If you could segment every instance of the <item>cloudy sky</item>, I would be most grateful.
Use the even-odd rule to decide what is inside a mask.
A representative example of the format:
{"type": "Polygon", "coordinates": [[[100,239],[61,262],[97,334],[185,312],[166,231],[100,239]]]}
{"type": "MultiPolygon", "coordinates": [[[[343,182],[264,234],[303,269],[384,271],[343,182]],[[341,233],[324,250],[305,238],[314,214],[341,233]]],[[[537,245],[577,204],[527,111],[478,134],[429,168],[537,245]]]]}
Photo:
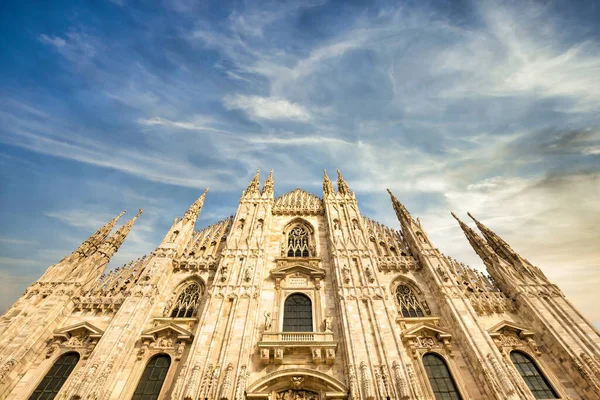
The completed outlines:
{"type": "Polygon", "coordinates": [[[208,185],[211,189],[198,225],[204,226],[235,212],[239,196],[256,169],[274,169],[277,196],[298,186],[321,195],[322,169],[340,169],[357,195],[363,214],[398,228],[385,188],[389,187],[422,223],[440,250],[479,269],[483,267],[450,214],[451,210],[465,217],[468,210],[505,238],[513,248],[545,271],[599,327],[600,235],[600,7],[597,1],[404,1],[270,1],[242,2],[171,0],[150,2],[100,0],[89,2],[3,2],[0,11],[0,267],[0,310],[4,310],[50,265],[72,251],[98,227],[126,207],[130,218],[140,206],[146,210],[112,264],[112,268],[154,249],[171,224],[208,185]]]}

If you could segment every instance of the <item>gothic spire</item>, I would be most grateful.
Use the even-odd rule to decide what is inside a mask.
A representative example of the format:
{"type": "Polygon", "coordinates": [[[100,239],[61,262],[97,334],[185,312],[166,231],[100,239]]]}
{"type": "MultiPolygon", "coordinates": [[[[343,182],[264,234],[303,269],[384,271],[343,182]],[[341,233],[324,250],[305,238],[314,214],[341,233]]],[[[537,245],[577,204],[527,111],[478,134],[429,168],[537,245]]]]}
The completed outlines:
{"type": "Polygon", "coordinates": [[[475,251],[484,262],[489,258],[492,260],[497,260],[497,256],[495,252],[491,249],[485,240],[480,236],[472,229],[462,221],[451,211],[451,214],[458,222],[469,242],[475,251]]]}
{"type": "Polygon", "coordinates": [[[323,173],[324,171],[323,188],[323,192],[324,196],[331,194],[334,194],[334,190],[333,185],[330,179],[327,174],[326,170],[324,168],[323,173]]]}
{"type": "Polygon", "coordinates": [[[125,214],[126,210],[124,210],[106,224],[100,228],[84,242],[80,246],[75,252],[79,254],[82,258],[87,255],[96,250],[108,236],[116,224],[119,219],[125,214]]]}
{"type": "Polygon", "coordinates": [[[259,193],[260,181],[259,173],[259,169],[257,169],[255,174],[246,191],[246,194],[255,194],[259,193]]]}
{"type": "Polygon", "coordinates": [[[516,259],[520,258],[505,241],[494,232],[488,228],[483,224],[476,219],[467,211],[468,216],[474,221],[488,243],[497,254],[503,258],[510,262],[516,259]]]}
{"type": "Polygon", "coordinates": [[[271,169],[263,187],[262,194],[266,194],[270,196],[272,196],[274,192],[274,187],[273,170],[271,169]]]}
{"type": "Polygon", "coordinates": [[[338,168],[337,173],[337,177],[338,193],[343,195],[347,195],[351,194],[351,192],[348,185],[341,174],[340,170],[338,168]]]}
{"type": "Polygon", "coordinates": [[[183,221],[184,223],[191,220],[195,223],[202,209],[205,197],[209,189],[210,188],[206,188],[202,195],[195,201],[185,213],[183,217],[183,221]]]}
{"type": "Polygon", "coordinates": [[[391,191],[392,190],[388,189],[387,190],[391,198],[392,203],[394,210],[396,213],[398,219],[402,222],[402,221],[409,222],[409,223],[413,221],[412,217],[408,211],[404,206],[396,197],[391,191]]]}
{"type": "Polygon", "coordinates": [[[139,209],[139,210],[135,217],[130,220],[122,226],[99,247],[98,252],[104,255],[105,257],[110,259],[118,250],[124,242],[131,230],[135,222],[142,213],[144,209],[139,209]]]}

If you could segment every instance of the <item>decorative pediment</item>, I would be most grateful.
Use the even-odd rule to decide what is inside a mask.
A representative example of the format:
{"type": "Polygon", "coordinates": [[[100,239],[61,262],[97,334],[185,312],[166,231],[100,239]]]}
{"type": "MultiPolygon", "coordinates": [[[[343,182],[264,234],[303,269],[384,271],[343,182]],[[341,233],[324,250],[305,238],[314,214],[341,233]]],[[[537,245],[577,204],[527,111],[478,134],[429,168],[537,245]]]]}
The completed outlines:
{"type": "Polygon", "coordinates": [[[82,337],[88,337],[94,339],[98,339],[102,336],[103,332],[102,330],[98,328],[87,322],[82,322],[74,325],[61,328],[55,331],[53,335],[55,339],[62,339],[67,341],[73,337],[79,336],[82,337]]]}
{"type": "Polygon", "coordinates": [[[178,340],[187,342],[191,342],[193,338],[193,334],[189,331],[173,323],[169,323],[152,328],[147,330],[143,332],[141,336],[143,340],[148,340],[153,342],[157,341],[161,337],[171,337],[178,340]]]}
{"type": "Polygon", "coordinates": [[[326,274],[325,270],[319,267],[319,260],[317,259],[304,261],[295,261],[291,262],[284,259],[277,260],[277,267],[270,271],[270,275],[275,281],[276,288],[279,289],[282,281],[288,278],[288,284],[295,280],[298,282],[299,286],[306,286],[309,279],[314,281],[315,286],[318,290],[320,287],[320,281],[324,279],[326,274]],[[303,279],[306,283],[302,284],[303,279]]]}
{"type": "Polygon", "coordinates": [[[534,335],[534,333],[526,328],[516,324],[510,321],[504,320],[497,324],[492,327],[493,328],[488,329],[490,336],[494,337],[502,334],[506,331],[516,332],[519,337],[530,337],[534,335]]]}
{"type": "Polygon", "coordinates": [[[104,332],[102,330],[87,322],[82,322],[65,327],[55,330],[52,338],[47,341],[48,347],[46,351],[46,357],[49,358],[59,351],[62,348],[74,349],[81,353],[83,359],[87,359],[104,332]]]}
{"type": "Polygon", "coordinates": [[[416,358],[418,354],[435,348],[445,350],[452,357],[452,347],[450,343],[453,336],[448,332],[434,325],[426,323],[421,323],[403,332],[401,336],[403,341],[406,343],[411,350],[414,358],[416,358]]]}
{"type": "Polygon", "coordinates": [[[292,215],[296,214],[301,215],[321,215],[324,211],[323,203],[320,198],[299,188],[296,189],[281,196],[275,199],[272,209],[272,213],[275,215],[292,215]]]}
{"type": "Polygon", "coordinates": [[[521,347],[527,347],[537,354],[540,353],[534,338],[535,333],[522,326],[510,321],[504,320],[490,328],[488,332],[501,352],[506,355],[512,350],[521,347]]]}
{"type": "Polygon", "coordinates": [[[141,333],[141,345],[138,351],[138,359],[142,359],[148,350],[150,349],[154,351],[165,352],[173,354],[176,360],[181,359],[187,343],[191,343],[193,339],[193,334],[189,331],[180,327],[172,323],[156,326],[141,333]]]}

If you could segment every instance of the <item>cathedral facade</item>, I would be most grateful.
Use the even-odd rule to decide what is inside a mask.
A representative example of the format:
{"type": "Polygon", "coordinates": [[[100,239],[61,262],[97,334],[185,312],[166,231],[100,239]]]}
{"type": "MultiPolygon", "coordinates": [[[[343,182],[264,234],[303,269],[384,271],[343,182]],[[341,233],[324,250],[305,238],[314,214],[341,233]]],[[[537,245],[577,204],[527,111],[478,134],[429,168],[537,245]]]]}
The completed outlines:
{"type": "Polygon", "coordinates": [[[390,191],[391,202],[402,229],[395,230],[364,217],[348,184],[338,172],[337,191],[325,172],[322,199],[299,188],[275,199],[272,171],[261,188],[258,172],[242,195],[235,215],[197,231],[194,226],[202,209],[206,191],[172,226],[153,253],[107,273],[106,266],[127,236],[141,212],[111,234],[123,212],[102,227],[72,253],[46,271],[0,319],[0,399],[255,400],[558,399],[600,399],[600,334],[540,269],[522,257],[490,229],[474,219],[478,232],[457,218],[465,236],[485,264],[488,276],[442,254],[430,240],[424,228],[390,191]]]}

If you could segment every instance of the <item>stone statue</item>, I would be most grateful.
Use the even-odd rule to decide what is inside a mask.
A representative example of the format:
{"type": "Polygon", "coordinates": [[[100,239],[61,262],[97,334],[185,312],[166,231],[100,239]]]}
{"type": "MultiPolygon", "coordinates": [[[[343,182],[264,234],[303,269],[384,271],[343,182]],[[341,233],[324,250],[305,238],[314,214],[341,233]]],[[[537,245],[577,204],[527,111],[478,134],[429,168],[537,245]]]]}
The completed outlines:
{"type": "Polygon", "coordinates": [[[325,331],[328,332],[332,332],[332,320],[331,316],[326,316],[325,320],[324,321],[325,331]]]}
{"type": "Polygon", "coordinates": [[[272,327],[272,322],[271,313],[267,311],[266,311],[264,315],[265,319],[265,331],[270,331],[272,327]]]}

